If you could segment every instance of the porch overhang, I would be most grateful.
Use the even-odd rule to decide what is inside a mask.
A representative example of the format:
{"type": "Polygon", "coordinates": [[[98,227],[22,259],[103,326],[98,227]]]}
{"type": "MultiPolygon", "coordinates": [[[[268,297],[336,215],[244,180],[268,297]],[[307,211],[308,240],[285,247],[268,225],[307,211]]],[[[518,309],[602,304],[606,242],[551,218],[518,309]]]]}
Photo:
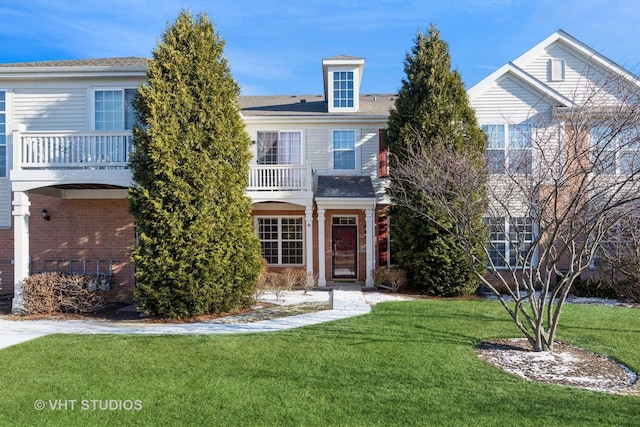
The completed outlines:
{"type": "Polygon", "coordinates": [[[67,169],[53,170],[50,169],[46,170],[13,170],[9,173],[13,192],[20,192],[32,190],[38,188],[62,185],[83,184],[94,184],[107,185],[115,187],[128,188],[133,185],[132,174],[129,169],[103,169],[95,170],[67,169]]]}
{"type": "Polygon", "coordinates": [[[315,200],[318,208],[332,209],[334,208],[367,209],[374,209],[376,201],[376,196],[370,176],[318,176],[318,180],[315,200]]]}
{"type": "MultiPolygon", "coordinates": [[[[374,245],[374,215],[376,203],[376,197],[370,176],[318,176],[315,201],[317,206],[318,218],[318,236],[325,236],[325,216],[326,210],[335,209],[362,209],[365,214],[365,246],[366,270],[365,287],[374,287],[373,272],[375,268],[374,259],[375,250],[374,245]]],[[[326,254],[324,239],[320,238],[318,242],[319,260],[319,286],[326,286],[325,265],[326,259],[322,254],[326,254]]]]}

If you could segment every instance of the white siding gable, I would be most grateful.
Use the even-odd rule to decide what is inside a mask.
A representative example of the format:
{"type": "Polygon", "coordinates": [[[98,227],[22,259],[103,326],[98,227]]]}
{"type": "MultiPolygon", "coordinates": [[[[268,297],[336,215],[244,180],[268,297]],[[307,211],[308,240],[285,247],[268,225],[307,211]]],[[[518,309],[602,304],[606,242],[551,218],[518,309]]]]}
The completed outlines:
{"type": "Polygon", "coordinates": [[[498,119],[503,123],[518,123],[524,120],[535,117],[541,114],[546,117],[550,111],[549,106],[549,101],[544,95],[522,83],[520,80],[508,74],[501,77],[475,98],[471,100],[471,105],[476,111],[476,115],[480,124],[487,124],[487,119],[496,121],[498,119]]]}

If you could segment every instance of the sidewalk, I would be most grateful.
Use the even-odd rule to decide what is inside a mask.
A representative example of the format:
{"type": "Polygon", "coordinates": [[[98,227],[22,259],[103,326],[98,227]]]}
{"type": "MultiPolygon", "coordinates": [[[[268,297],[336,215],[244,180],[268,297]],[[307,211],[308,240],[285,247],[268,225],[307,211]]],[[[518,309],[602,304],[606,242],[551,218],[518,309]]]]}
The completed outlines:
{"type": "Polygon", "coordinates": [[[0,349],[4,348],[50,334],[146,334],[150,335],[181,334],[217,334],[270,332],[279,331],[327,322],[360,315],[368,313],[371,309],[359,288],[327,291],[326,295],[331,303],[332,309],[318,312],[241,324],[228,324],[218,323],[214,320],[196,323],[164,324],[140,322],[109,322],[89,320],[8,320],[0,318],[0,349]]]}

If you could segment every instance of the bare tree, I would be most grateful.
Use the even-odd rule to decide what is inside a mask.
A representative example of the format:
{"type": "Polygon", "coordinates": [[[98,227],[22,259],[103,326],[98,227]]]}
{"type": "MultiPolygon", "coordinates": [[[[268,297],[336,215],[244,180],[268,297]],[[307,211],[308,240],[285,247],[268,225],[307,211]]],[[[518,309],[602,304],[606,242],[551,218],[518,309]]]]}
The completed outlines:
{"type": "Polygon", "coordinates": [[[620,220],[616,226],[605,235],[599,251],[597,252],[594,264],[608,273],[606,279],[607,284],[611,287],[619,300],[627,302],[640,302],[640,206],[637,206],[633,213],[620,220]]]}
{"type": "Polygon", "coordinates": [[[552,351],[561,312],[572,285],[583,274],[594,273],[593,262],[601,243],[624,221],[636,212],[640,191],[640,86],[626,77],[602,74],[575,90],[571,106],[550,108],[548,114],[537,114],[526,121],[510,125],[510,131],[520,133],[514,140],[507,159],[503,152],[491,150],[491,129],[485,127],[489,140],[486,169],[477,169],[468,155],[448,149],[446,144],[430,144],[434,148],[416,150],[409,147],[408,160],[395,163],[392,176],[420,193],[423,205],[397,194],[393,195],[396,201],[426,220],[433,220],[424,204],[434,205],[454,219],[448,229],[472,259],[476,276],[496,296],[535,351],[552,351]],[[489,241],[481,260],[471,249],[471,216],[478,203],[486,203],[485,218],[489,241]],[[481,187],[486,190],[487,200],[472,197],[481,187]],[[467,200],[462,204],[451,204],[450,200],[467,200]]]}

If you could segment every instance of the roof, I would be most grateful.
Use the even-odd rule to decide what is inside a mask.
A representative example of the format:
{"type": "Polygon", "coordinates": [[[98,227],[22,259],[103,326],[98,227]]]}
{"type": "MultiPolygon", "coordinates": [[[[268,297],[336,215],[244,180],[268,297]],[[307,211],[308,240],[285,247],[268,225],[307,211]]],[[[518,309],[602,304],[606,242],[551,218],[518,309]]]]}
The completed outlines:
{"type": "Polygon", "coordinates": [[[524,67],[531,59],[536,57],[554,43],[559,42],[568,47],[574,52],[578,53],[590,62],[592,61],[631,80],[635,80],[635,76],[623,67],[606,57],[599,52],[592,48],[560,29],[514,60],[513,63],[520,67],[524,67]]]}
{"type": "Polygon", "coordinates": [[[147,66],[147,59],[138,57],[117,57],[115,58],[105,58],[85,59],[63,60],[40,61],[28,62],[0,63],[0,67],[87,67],[92,66],[103,67],[114,66],[118,67],[137,66],[147,66]]]}
{"type": "Polygon", "coordinates": [[[116,57],[114,58],[77,59],[69,60],[59,60],[43,61],[27,62],[5,63],[0,63],[0,67],[4,68],[25,67],[89,67],[93,66],[100,67],[147,67],[147,59],[139,57],[116,57]]]}
{"type": "Polygon", "coordinates": [[[622,67],[607,58],[597,51],[591,48],[560,29],[552,34],[544,40],[511,62],[500,68],[479,82],[468,90],[469,97],[472,98],[483,92],[502,76],[509,74],[514,75],[532,87],[561,103],[566,103],[568,100],[543,82],[536,79],[522,70],[532,59],[537,57],[541,54],[548,48],[555,43],[560,43],[574,52],[585,58],[588,62],[592,61],[609,70],[627,79],[635,84],[640,84],[637,77],[622,67]]]}
{"type": "Polygon", "coordinates": [[[569,99],[552,88],[534,77],[511,62],[504,65],[467,91],[470,100],[472,100],[483,92],[489,87],[491,83],[495,82],[500,78],[507,75],[511,75],[538,92],[543,94],[548,98],[555,102],[556,106],[572,106],[573,102],[569,99]]]}
{"type": "Polygon", "coordinates": [[[342,55],[337,55],[332,57],[324,58],[323,61],[340,61],[359,62],[364,61],[364,58],[347,55],[341,54],[342,55]]]}
{"type": "Polygon", "coordinates": [[[316,198],[366,198],[375,199],[375,194],[370,176],[318,176],[316,194],[316,198]]]}
{"type": "Polygon", "coordinates": [[[366,95],[360,95],[360,111],[355,113],[328,113],[328,109],[327,104],[323,95],[291,95],[269,96],[239,96],[239,102],[243,116],[326,116],[330,115],[359,116],[369,116],[373,115],[388,116],[390,110],[394,105],[397,96],[394,94],[368,94],[366,95]]]}

